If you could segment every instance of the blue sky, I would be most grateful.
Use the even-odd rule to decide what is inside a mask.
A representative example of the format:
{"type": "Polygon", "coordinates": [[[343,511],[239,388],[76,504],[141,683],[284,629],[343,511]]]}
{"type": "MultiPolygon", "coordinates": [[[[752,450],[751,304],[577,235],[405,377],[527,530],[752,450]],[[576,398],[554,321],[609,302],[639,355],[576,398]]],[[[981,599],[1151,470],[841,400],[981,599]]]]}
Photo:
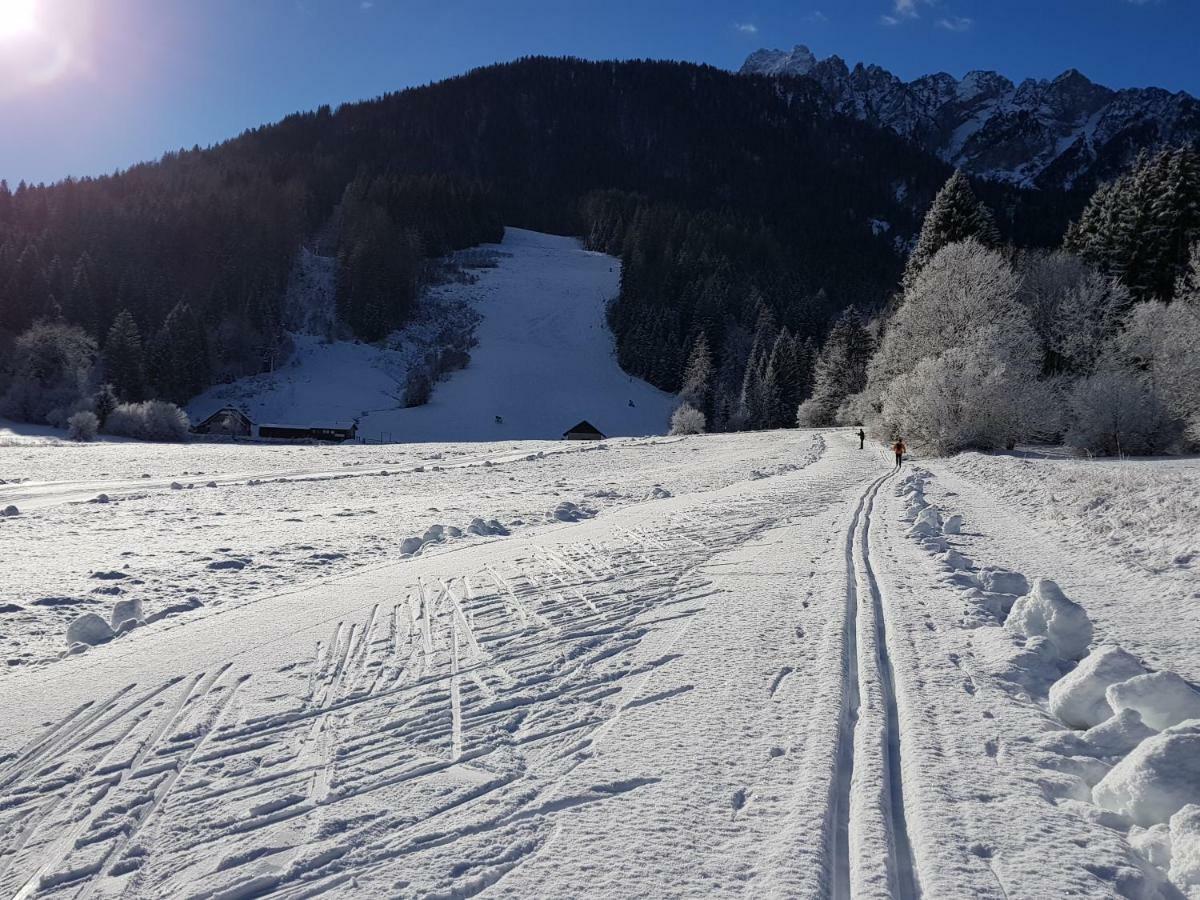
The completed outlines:
{"type": "Polygon", "coordinates": [[[907,78],[934,71],[997,70],[1012,78],[1050,77],[1071,66],[1113,87],[1155,85],[1200,95],[1200,68],[1194,59],[1200,16],[1199,0],[838,0],[760,0],[756,2],[655,0],[200,0],[0,0],[0,176],[14,183],[109,171],[181,146],[206,145],[299,109],[360,99],[527,54],[577,55],[589,58],[647,57],[692,60],[735,69],[752,49],[807,43],[820,57],[835,53],[850,62],[876,62],[907,78]],[[5,19],[9,3],[23,12],[5,19]]]}

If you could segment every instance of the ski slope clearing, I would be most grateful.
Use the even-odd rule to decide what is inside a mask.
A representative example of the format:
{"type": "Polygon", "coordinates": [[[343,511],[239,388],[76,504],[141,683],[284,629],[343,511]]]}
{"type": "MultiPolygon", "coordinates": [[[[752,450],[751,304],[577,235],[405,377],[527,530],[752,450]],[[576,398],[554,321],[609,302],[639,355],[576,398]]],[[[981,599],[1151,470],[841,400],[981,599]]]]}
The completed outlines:
{"type": "Polygon", "coordinates": [[[437,384],[430,404],[410,409],[401,408],[406,370],[436,341],[430,331],[435,325],[421,320],[395,337],[396,350],[348,341],[329,342],[309,334],[295,334],[296,352],[292,360],[278,371],[209,390],[188,405],[194,422],[225,405],[239,405],[258,423],[313,424],[359,420],[360,437],[391,442],[555,439],[584,418],[609,436],[663,435],[676,400],[670,395],[624,373],[616,363],[613,338],[605,321],[605,303],[618,294],[620,261],[606,255],[587,251],[574,239],[508,227],[502,243],[479,248],[494,257],[495,267],[478,269],[476,282],[435,287],[424,303],[452,310],[462,301],[481,316],[469,366],[437,384]]]}
{"type": "MultiPolygon", "coordinates": [[[[0,894],[11,897],[597,896],[980,897],[1186,897],[1200,891],[1200,692],[1200,627],[1176,591],[1199,589],[1193,567],[1157,571],[1125,553],[1080,554],[1076,531],[998,494],[986,467],[1008,465],[1004,457],[908,463],[901,473],[847,432],[794,431],[573,445],[553,443],[300,448],[215,445],[173,448],[150,464],[133,445],[26,448],[15,455],[30,481],[0,485],[45,501],[0,522],[0,547],[13,572],[4,588],[6,652],[27,654],[0,676],[0,894]],[[32,604],[28,590],[81,553],[91,571],[53,592],[81,599],[117,636],[59,659],[78,609],[32,604]],[[56,483],[112,485],[109,503],[75,503],[56,483]],[[202,606],[156,619],[178,592],[204,596],[202,606]]],[[[1156,478],[1154,463],[1132,462],[1130,479],[1156,478]]]]}

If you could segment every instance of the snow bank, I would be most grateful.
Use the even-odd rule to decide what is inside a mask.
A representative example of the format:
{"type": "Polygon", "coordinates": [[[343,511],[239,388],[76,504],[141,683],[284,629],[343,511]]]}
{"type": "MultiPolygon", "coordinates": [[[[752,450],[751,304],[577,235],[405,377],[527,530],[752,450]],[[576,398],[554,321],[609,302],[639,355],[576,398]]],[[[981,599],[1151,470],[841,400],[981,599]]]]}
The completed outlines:
{"type": "Polygon", "coordinates": [[[114,636],[114,630],[107,621],[96,613],[85,613],[72,620],[68,626],[66,634],[66,642],[69,648],[78,645],[95,646],[111,640],[114,636]]]}
{"type": "Polygon", "coordinates": [[[1093,788],[1093,801],[1099,806],[1127,817],[1136,824],[1146,827],[1166,822],[1187,804],[1200,804],[1200,720],[1193,720],[1176,726],[1143,741],[1093,788]]]}
{"type": "Polygon", "coordinates": [[[1124,709],[1083,733],[1081,737],[1084,744],[1094,755],[1108,757],[1123,756],[1137,747],[1143,740],[1156,734],[1155,730],[1145,725],[1136,710],[1124,709]]]}
{"type": "Polygon", "coordinates": [[[1139,673],[1120,683],[1115,683],[1107,689],[1107,702],[1114,710],[1133,709],[1140,713],[1142,719],[1151,728],[1162,730],[1190,719],[1200,719],[1200,694],[1175,672],[1164,671],[1150,674],[1139,673]]]}
{"type": "Polygon", "coordinates": [[[1171,817],[1169,826],[1170,844],[1170,859],[1169,878],[1172,883],[1191,898],[1200,897],[1200,806],[1189,803],[1171,817]]]}
{"type": "Polygon", "coordinates": [[[1046,578],[1038,578],[1035,583],[1032,592],[1016,601],[1005,623],[1006,628],[1014,634],[1028,638],[1043,637],[1052,642],[1064,658],[1077,660],[1083,657],[1092,639],[1093,633],[1091,622],[1081,607],[1066,597],[1056,583],[1046,578]]]}
{"type": "Polygon", "coordinates": [[[1069,727],[1085,729],[1098,725],[1114,714],[1104,694],[1110,686],[1146,673],[1137,659],[1119,647],[1110,645],[1098,648],[1087,656],[1075,669],[1052,686],[1049,693],[1049,710],[1069,727]]]}

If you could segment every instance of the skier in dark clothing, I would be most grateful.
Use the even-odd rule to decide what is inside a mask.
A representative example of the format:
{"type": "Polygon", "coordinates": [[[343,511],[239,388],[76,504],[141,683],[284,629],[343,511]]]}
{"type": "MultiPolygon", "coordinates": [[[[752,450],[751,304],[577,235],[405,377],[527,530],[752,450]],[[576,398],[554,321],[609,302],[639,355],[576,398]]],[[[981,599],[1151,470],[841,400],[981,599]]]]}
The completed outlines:
{"type": "Polygon", "coordinates": [[[896,441],[892,446],[892,449],[895,454],[896,466],[897,469],[901,468],[903,458],[907,450],[907,448],[902,438],[898,437],[896,441]]]}
{"type": "Polygon", "coordinates": [[[864,449],[865,441],[866,436],[864,431],[860,428],[860,430],[856,433],[860,440],[860,450],[864,449]]]}

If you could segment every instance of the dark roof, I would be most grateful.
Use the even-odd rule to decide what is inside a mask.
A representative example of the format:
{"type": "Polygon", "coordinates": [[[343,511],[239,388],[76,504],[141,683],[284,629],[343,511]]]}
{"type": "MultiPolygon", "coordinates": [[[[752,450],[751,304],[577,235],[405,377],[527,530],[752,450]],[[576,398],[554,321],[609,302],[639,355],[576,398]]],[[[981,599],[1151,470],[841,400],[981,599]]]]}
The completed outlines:
{"type": "Polygon", "coordinates": [[[245,412],[234,407],[227,406],[217,410],[200,422],[198,425],[205,425],[223,415],[233,414],[248,422],[252,422],[245,412]]]}
{"type": "Polygon", "coordinates": [[[586,420],[583,420],[565,432],[564,435],[584,433],[582,434],[594,434],[603,436],[603,433],[586,420]]]}

